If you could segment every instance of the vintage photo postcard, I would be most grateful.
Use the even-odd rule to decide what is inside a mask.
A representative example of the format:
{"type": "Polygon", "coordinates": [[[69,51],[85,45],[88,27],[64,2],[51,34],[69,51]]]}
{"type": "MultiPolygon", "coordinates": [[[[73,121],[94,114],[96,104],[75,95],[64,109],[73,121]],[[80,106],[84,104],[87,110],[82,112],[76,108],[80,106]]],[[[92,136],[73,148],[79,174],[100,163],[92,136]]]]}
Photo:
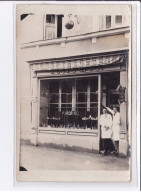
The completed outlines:
{"type": "Polygon", "coordinates": [[[131,130],[131,56],[131,23],[132,9],[131,5],[121,4],[104,4],[55,4],[48,3],[44,4],[17,4],[16,7],[16,108],[16,181],[70,181],[129,182],[131,179],[131,130]]]}

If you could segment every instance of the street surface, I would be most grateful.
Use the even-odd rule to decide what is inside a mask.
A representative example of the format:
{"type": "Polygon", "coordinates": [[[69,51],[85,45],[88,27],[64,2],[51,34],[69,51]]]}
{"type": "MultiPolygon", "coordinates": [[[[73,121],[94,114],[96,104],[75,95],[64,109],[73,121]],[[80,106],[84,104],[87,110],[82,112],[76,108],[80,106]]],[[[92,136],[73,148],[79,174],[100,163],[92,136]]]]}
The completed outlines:
{"type": "Polygon", "coordinates": [[[28,171],[41,170],[93,170],[108,170],[115,171],[119,170],[120,171],[129,169],[129,159],[127,158],[118,158],[114,156],[104,156],[100,154],[96,154],[83,152],[79,152],[62,150],[44,147],[40,147],[25,145],[21,145],[21,158],[20,165],[27,169],[28,171]]]}

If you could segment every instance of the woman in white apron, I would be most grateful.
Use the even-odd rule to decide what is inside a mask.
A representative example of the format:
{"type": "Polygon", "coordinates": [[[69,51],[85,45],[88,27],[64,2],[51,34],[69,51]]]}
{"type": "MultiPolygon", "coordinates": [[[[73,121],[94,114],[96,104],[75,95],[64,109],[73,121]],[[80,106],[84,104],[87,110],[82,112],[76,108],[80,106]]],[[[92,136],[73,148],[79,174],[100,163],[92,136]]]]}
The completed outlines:
{"type": "Polygon", "coordinates": [[[117,110],[117,107],[115,106],[113,106],[113,110],[109,109],[111,108],[106,107],[108,111],[109,111],[111,112],[113,116],[112,129],[112,138],[114,145],[115,149],[115,153],[118,154],[119,148],[119,141],[120,127],[121,123],[120,118],[120,114],[117,110]]]}
{"type": "Polygon", "coordinates": [[[111,127],[112,125],[112,118],[110,114],[108,114],[106,109],[104,107],[103,112],[103,113],[100,117],[101,132],[101,136],[104,150],[104,154],[105,156],[110,148],[110,141],[112,133],[111,127]]]}

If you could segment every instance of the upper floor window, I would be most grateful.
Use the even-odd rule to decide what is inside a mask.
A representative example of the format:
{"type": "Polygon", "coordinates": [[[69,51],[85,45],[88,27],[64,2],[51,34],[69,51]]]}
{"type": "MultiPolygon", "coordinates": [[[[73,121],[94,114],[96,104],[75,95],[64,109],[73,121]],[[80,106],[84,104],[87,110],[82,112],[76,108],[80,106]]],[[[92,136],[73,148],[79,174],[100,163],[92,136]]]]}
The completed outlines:
{"type": "Polygon", "coordinates": [[[122,15],[116,15],[115,18],[115,23],[118,24],[122,24],[122,15]]]}
{"type": "Polygon", "coordinates": [[[106,15],[106,28],[111,28],[111,16],[110,15],[106,15]]]}
{"type": "Polygon", "coordinates": [[[100,30],[103,30],[113,28],[120,27],[118,26],[123,26],[124,25],[123,22],[123,16],[121,15],[102,15],[104,16],[100,16],[99,26],[100,30]]]}
{"type": "Polygon", "coordinates": [[[45,15],[44,28],[44,39],[52,39],[62,37],[62,21],[63,15],[55,15],[51,14],[47,14],[45,15]]]}
{"type": "Polygon", "coordinates": [[[55,15],[46,15],[46,23],[51,24],[55,24],[55,15]]]}

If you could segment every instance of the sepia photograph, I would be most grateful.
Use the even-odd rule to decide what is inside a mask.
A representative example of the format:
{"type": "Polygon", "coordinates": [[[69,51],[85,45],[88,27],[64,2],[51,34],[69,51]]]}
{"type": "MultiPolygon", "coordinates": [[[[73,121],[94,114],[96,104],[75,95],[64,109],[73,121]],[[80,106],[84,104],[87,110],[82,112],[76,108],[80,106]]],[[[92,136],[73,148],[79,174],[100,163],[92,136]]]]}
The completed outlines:
{"type": "Polygon", "coordinates": [[[131,5],[121,4],[116,5],[112,4],[57,4],[45,3],[47,4],[17,4],[15,9],[16,47],[16,181],[100,181],[104,182],[113,181],[129,182],[131,179],[131,152],[132,148],[131,133],[131,81],[132,76],[131,67],[131,23],[132,9],[131,5]]]}

